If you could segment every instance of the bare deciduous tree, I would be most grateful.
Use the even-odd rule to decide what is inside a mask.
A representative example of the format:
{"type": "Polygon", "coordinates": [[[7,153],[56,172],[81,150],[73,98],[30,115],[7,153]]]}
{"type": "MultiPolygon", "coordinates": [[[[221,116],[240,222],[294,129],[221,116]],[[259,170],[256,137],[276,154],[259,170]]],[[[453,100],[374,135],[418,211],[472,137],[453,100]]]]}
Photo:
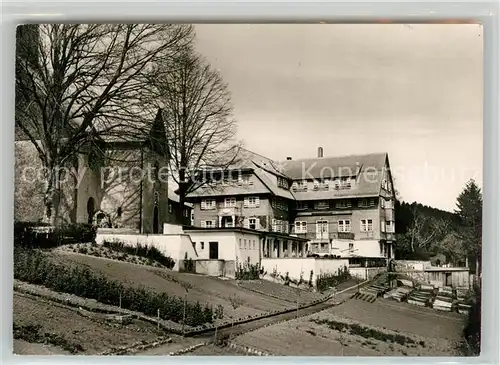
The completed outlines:
{"type": "Polygon", "coordinates": [[[413,221],[408,231],[409,240],[411,252],[415,252],[417,247],[426,248],[434,242],[439,241],[449,232],[451,225],[449,221],[442,219],[432,220],[425,216],[414,208],[413,217],[413,221]]]}
{"type": "Polygon", "coordinates": [[[74,163],[76,154],[82,151],[101,136],[119,135],[121,139],[136,138],[145,132],[147,124],[152,122],[156,110],[153,87],[150,82],[156,61],[173,57],[192,42],[194,34],[191,26],[182,25],[112,24],[45,24],[18,27],[18,48],[16,54],[16,130],[34,144],[45,169],[45,219],[54,224],[58,214],[59,176],[60,168],[74,163]]]}
{"type": "Polygon", "coordinates": [[[236,124],[233,118],[229,90],[218,71],[213,69],[207,61],[192,50],[187,50],[168,60],[163,60],[158,65],[158,71],[155,75],[160,74],[156,81],[166,126],[170,152],[170,167],[172,178],[178,186],[178,191],[181,208],[187,195],[206,183],[206,179],[200,176],[200,171],[223,170],[236,161],[240,147],[234,140],[236,132],[236,124]]]}

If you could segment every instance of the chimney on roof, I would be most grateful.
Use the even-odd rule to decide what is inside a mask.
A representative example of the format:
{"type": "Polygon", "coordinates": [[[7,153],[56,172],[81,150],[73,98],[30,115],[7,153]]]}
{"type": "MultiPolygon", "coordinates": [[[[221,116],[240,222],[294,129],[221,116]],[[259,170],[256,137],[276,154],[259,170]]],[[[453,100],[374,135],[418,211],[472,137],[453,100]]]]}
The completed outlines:
{"type": "Polygon", "coordinates": [[[318,147],[318,158],[322,158],[323,156],[323,147],[318,147]]]}
{"type": "Polygon", "coordinates": [[[292,161],[292,157],[287,157],[286,160],[290,161],[291,159],[292,161]]]}

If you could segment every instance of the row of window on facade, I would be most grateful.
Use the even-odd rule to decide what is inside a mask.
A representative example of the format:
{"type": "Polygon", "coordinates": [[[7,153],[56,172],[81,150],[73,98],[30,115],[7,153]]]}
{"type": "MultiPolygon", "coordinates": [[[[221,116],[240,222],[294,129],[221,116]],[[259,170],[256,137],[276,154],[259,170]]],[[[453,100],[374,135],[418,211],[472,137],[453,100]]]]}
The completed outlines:
{"type": "Polygon", "coordinates": [[[220,183],[223,185],[253,185],[253,181],[250,179],[250,175],[246,174],[237,173],[233,173],[231,174],[222,176],[221,178],[217,179],[218,178],[214,178],[206,183],[210,186],[215,186],[220,183]]]}
{"type": "MultiPolygon", "coordinates": [[[[260,206],[260,198],[257,196],[250,196],[244,198],[243,203],[243,207],[248,208],[256,208],[260,206]]],[[[217,204],[216,199],[205,199],[201,201],[201,210],[214,210],[217,208],[217,204]]],[[[237,207],[237,201],[236,197],[229,197],[224,199],[222,206],[225,208],[233,208],[237,207]]]]}
{"type": "MultiPolygon", "coordinates": [[[[271,231],[286,234],[290,233],[290,225],[287,220],[272,219],[271,227],[271,231]]],[[[341,220],[337,220],[337,232],[352,232],[352,227],[351,220],[347,219],[343,219],[341,220]]],[[[330,222],[326,220],[322,220],[314,223],[316,227],[316,233],[320,235],[329,233],[330,222]]],[[[303,234],[308,232],[308,222],[304,221],[295,221],[293,225],[294,233],[299,234],[303,234]]],[[[243,228],[255,229],[257,230],[261,228],[258,218],[244,218],[243,228]]],[[[360,232],[373,232],[374,228],[372,219],[360,219],[360,232]]],[[[381,221],[381,232],[394,233],[395,230],[394,221],[381,221]]],[[[202,228],[216,228],[216,220],[204,220],[200,222],[202,228]]],[[[229,224],[225,224],[226,228],[233,228],[233,221],[229,224]]]]}
{"type": "MultiPolygon", "coordinates": [[[[313,209],[318,210],[329,209],[334,206],[337,209],[343,209],[352,208],[352,199],[342,199],[333,201],[334,205],[331,205],[329,200],[323,200],[317,201],[313,203],[313,209]]],[[[374,208],[377,204],[377,198],[364,198],[357,201],[357,207],[364,208],[374,208]]],[[[389,209],[393,208],[393,204],[391,200],[386,200],[383,198],[381,198],[381,207],[389,209]]],[[[305,210],[309,209],[309,203],[305,202],[297,202],[297,210],[305,210]]]]}
{"type": "Polygon", "coordinates": [[[239,238],[239,247],[240,249],[249,250],[255,250],[259,248],[257,243],[256,240],[244,239],[239,238]]]}
{"type": "MultiPolygon", "coordinates": [[[[260,206],[260,200],[258,196],[251,196],[243,198],[243,208],[256,208],[260,206]]],[[[376,198],[365,198],[358,200],[357,206],[363,208],[376,207],[376,198]]],[[[201,201],[201,210],[213,210],[217,208],[217,204],[216,199],[205,199],[201,201]]],[[[271,202],[272,207],[285,211],[289,211],[289,205],[286,201],[278,199],[273,199],[271,202]]],[[[334,200],[334,207],[337,209],[344,209],[352,207],[352,202],[350,199],[334,200]]],[[[331,205],[329,200],[320,200],[313,203],[313,208],[316,210],[321,210],[330,209],[331,205]]],[[[237,197],[226,197],[221,205],[225,208],[233,208],[237,207],[237,197]]],[[[381,197],[381,207],[389,209],[394,207],[392,200],[386,200],[381,197]]],[[[305,210],[309,209],[309,203],[305,202],[297,202],[296,205],[297,210],[305,210]]]]}
{"type": "MultiPolygon", "coordinates": [[[[253,217],[248,218],[244,218],[243,223],[243,228],[254,229],[252,230],[257,230],[261,229],[260,222],[259,218],[253,217]]],[[[289,231],[288,226],[288,222],[279,220],[273,219],[272,222],[273,231],[277,232],[288,233],[289,231]]],[[[202,228],[216,228],[216,220],[202,220],[200,223],[202,228]]],[[[231,217],[224,217],[228,219],[220,223],[226,228],[233,228],[235,225],[231,217]]]]}
{"type": "MultiPolygon", "coordinates": [[[[241,249],[245,249],[254,250],[258,249],[257,243],[256,240],[252,240],[248,239],[248,246],[247,243],[247,239],[239,239],[239,248],[241,249]]],[[[205,243],[203,242],[199,242],[198,250],[204,250],[205,248],[205,243]]],[[[193,242],[193,246],[196,247],[196,242],[193,242]]]]}
{"type": "Polygon", "coordinates": [[[339,178],[329,179],[315,180],[311,181],[305,180],[294,181],[292,184],[292,190],[296,191],[321,190],[327,190],[334,189],[332,190],[350,189],[354,187],[356,181],[355,177],[341,177],[339,178]]]}
{"type": "MultiPolygon", "coordinates": [[[[350,219],[337,220],[337,232],[351,232],[352,225],[350,219]]],[[[373,226],[373,219],[360,219],[360,232],[372,232],[374,227],[373,226]]],[[[294,229],[295,233],[308,233],[308,222],[304,221],[295,221],[294,225],[294,229]]],[[[316,226],[316,233],[323,233],[327,234],[329,231],[329,222],[325,220],[315,222],[316,226]]],[[[394,233],[394,221],[381,221],[381,232],[394,233]]]]}

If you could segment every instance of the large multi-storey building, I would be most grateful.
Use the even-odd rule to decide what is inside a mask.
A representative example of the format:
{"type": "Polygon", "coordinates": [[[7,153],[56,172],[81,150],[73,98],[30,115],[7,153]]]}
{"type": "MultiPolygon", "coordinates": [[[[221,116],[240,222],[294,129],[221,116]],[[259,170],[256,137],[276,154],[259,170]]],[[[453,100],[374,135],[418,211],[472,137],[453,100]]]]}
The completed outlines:
{"type": "MultiPolygon", "coordinates": [[[[323,151],[320,146],[317,158],[296,160],[289,158],[282,162],[276,162],[246,150],[242,151],[237,163],[218,176],[213,175],[210,183],[186,197],[193,205],[194,225],[203,228],[243,227],[308,240],[307,251],[310,255],[349,257],[354,265],[359,260],[372,259],[377,260],[393,258],[394,231],[394,206],[395,196],[387,153],[339,157],[323,157],[323,151]]],[[[268,253],[264,245],[264,257],[268,253]]]]}

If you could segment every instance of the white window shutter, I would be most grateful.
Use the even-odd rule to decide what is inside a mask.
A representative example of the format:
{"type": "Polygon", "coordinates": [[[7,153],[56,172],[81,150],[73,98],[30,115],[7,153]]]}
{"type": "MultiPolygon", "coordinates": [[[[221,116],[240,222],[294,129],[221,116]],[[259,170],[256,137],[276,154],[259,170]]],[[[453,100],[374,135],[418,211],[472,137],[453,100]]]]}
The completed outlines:
{"type": "Polygon", "coordinates": [[[212,228],[216,228],[216,220],[212,220],[211,223],[212,221],[212,228]]]}
{"type": "Polygon", "coordinates": [[[249,226],[249,220],[248,218],[244,218],[244,223],[243,221],[244,225],[244,228],[247,228],[248,230],[249,226]]]}
{"type": "Polygon", "coordinates": [[[244,207],[249,207],[249,199],[250,198],[246,197],[244,199],[244,207]]]}
{"type": "Polygon", "coordinates": [[[258,207],[259,207],[260,201],[259,197],[255,197],[255,206],[258,207]]]}
{"type": "Polygon", "coordinates": [[[207,201],[203,200],[201,202],[201,209],[204,210],[206,209],[206,202],[207,201]]]}
{"type": "Polygon", "coordinates": [[[206,226],[205,220],[204,222],[202,219],[201,224],[201,228],[205,228],[206,226]]]}

